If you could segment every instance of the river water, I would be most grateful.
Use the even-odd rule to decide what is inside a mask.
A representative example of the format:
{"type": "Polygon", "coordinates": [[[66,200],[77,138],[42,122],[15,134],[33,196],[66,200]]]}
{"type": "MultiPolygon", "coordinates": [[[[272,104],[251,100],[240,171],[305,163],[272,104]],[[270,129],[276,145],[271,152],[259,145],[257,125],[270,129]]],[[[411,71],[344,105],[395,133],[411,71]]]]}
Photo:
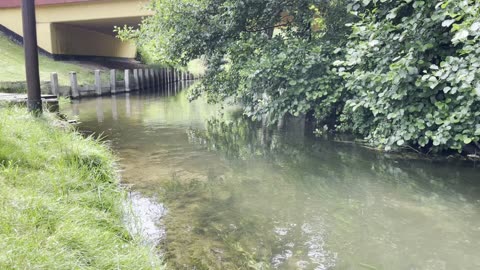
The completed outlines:
{"type": "Polygon", "coordinates": [[[283,128],[268,129],[246,120],[234,109],[223,109],[207,104],[201,100],[189,103],[184,92],[169,88],[168,92],[123,95],[78,101],[62,110],[71,117],[78,117],[80,130],[90,133],[101,134],[120,158],[123,182],[147,197],[153,198],[166,206],[168,213],[157,222],[167,232],[160,246],[170,269],[388,269],[392,270],[417,269],[480,269],[480,169],[473,162],[445,161],[432,161],[376,152],[351,144],[313,138],[299,119],[286,120],[283,128]]]}

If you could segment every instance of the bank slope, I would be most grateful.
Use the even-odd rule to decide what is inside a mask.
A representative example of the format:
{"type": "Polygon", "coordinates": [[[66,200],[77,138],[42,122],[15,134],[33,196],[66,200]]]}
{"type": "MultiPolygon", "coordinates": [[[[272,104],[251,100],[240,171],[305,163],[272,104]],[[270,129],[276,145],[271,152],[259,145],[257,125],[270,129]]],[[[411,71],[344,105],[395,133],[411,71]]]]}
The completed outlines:
{"type": "Polygon", "coordinates": [[[29,115],[22,109],[14,108],[8,109],[0,108],[0,240],[0,269],[161,269],[160,263],[149,248],[140,244],[139,239],[134,239],[126,230],[122,222],[122,204],[125,194],[118,185],[114,164],[114,158],[106,148],[91,138],[84,138],[51,115],[35,118],[29,115]]]}
{"type": "MultiPolygon", "coordinates": [[[[12,41],[0,32],[0,86],[5,82],[16,82],[25,81],[25,77],[24,56],[23,47],[12,41]]],[[[70,63],[60,61],[56,61],[44,55],[39,55],[40,77],[40,81],[50,81],[50,74],[53,72],[57,72],[59,77],[59,83],[62,85],[70,85],[69,76],[69,72],[73,71],[77,72],[77,76],[80,84],[93,83],[94,71],[81,66],[70,63]]]]}

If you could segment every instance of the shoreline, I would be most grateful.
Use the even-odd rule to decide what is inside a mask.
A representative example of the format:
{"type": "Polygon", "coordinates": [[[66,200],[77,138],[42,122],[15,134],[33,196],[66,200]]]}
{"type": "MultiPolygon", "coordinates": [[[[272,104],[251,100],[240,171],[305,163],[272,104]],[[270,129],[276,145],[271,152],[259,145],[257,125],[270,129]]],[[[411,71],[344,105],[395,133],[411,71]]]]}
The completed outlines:
{"type": "Polygon", "coordinates": [[[0,269],[26,269],[33,268],[56,269],[60,268],[67,269],[79,268],[92,269],[164,269],[163,263],[152,247],[141,241],[139,237],[129,232],[124,220],[125,215],[124,202],[127,197],[127,192],[119,183],[119,176],[116,171],[115,158],[107,147],[91,137],[84,137],[72,128],[69,124],[58,119],[52,114],[46,113],[41,117],[36,118],[27,113],[25,109],[14,107],[0,109],[0,236],[4,239],[0,245],[0,269]]]}

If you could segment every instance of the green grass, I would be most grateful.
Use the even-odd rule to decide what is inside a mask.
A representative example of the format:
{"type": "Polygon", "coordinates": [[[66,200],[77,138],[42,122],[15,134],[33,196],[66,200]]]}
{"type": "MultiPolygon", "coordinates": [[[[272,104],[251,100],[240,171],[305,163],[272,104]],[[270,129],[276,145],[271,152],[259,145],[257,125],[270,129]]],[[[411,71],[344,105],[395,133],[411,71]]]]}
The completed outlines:
{"type": "MultiPolygon", "coordinates": [[[[0,82],[14,82],[25,81],[25,72],[23,47],[15,43],[0,33],[0,65],[1,69],[0,74],[0,82]]],[[[94,80],[94,71],[77,65],[54,60],[44,55],[39,55],[40,77],[40,81],[50,81],[50,74],[57,71],[59,79],[59,84],[64,85],[70,85],[69,72],[73,71],[77,72],[78,84],[93,84],[94,80]]]]}
{"type": "Polygon", "coordinates": [[[126,230],[122,221],[124,210],[122,206],[126,192],[119,187],[115,167],[114,157],[107,148],[94,139],[83,137],[66,124],[58,120],[51,114],[36,118],[26,113],[24,109],[16,108],[0,108],[0,269],[161,269],[161,264],[151,248],[140,243],[141,239],[130,235],[126,230]]]}

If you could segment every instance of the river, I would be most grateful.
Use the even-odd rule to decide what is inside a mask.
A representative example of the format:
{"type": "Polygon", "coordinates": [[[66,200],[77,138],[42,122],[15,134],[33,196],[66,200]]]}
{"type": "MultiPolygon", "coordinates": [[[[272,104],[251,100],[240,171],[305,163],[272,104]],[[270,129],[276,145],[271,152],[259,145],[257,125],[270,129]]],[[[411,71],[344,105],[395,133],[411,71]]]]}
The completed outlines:
{"type": "Polygon", "coordinates": [[[373,269],[404,270],[480,269],[480,170],[477,164],[452,160],[434,161],[373,151],[356,145],[311,137],[303,122],[296,119],[287,120],[283,128],[265,128],[244,118],[236,110],[207,104],[202,100],[188,103],[185,91],[170,90],[151,93],[122,95],[77,101],[62,109],[63,113],[79,119],[79,130],[103,136],[118,156],[122,172],[122,181],[136,191],[165,205],[168,213],[157,222],[167,232],[159,246],[170,269],[373,269]]]}

